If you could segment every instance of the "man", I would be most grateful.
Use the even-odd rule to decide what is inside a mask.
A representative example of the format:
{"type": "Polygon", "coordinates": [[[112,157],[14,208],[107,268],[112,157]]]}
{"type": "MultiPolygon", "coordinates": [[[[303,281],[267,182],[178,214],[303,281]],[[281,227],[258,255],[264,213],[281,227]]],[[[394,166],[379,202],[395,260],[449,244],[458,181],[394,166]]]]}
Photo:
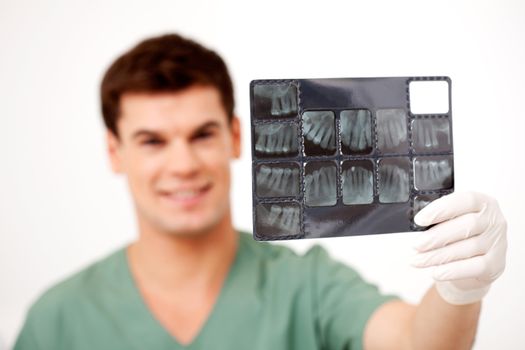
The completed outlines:
{"type": "Polygon", "coordinates": [[[482,300],[491,283],[503,272],[506,246],[506,224],[495,200],[478,193],[456,193],[439,199],[420,212],[415,222],[422,225],[438,224],[420,236],[424,238],[416,248],[421,252],[414,263],[418,267],[436,266],[433,273],[437,281],[416,307],[391,296],[380,295],[375,287],[363,281],[354,270],[330,259],[318,245],[301,257],[284,247],[256,242],[249,235],[236,232],[232,226],[229,196],[230,184],[230,160],[240,156],[240,124],[234,113],[233,87],[225,65],[218,55],[194,42],[177,35],[167,35],[144,41],[116,60],[106,73],[101,86],[102,111],[107,129],[108,154],[114,171],[126,175],[134,202],[139,230],[138,240],[48,290],[32,307],[14,349],[361,349],[460,349],[472,347],[482,300]]]}

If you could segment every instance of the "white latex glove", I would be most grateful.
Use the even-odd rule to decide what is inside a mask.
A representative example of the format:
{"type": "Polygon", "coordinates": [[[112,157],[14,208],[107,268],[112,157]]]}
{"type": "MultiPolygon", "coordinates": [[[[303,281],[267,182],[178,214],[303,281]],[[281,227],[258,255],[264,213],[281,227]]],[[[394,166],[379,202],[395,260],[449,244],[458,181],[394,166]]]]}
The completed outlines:
{"type": "Polygon", "coordinates": [[[473,192],[456,192],[440,198],[430,203],[415,216],[414,220],[417,225],[422,226],[436,225],[421,233],[421,237],[415,247],[418,252],[411,265],[423,268],[432,267],[437,290],[442,297],[451,304],[460,305],[472,303],[481,300],[488,291],[491,283],[501,275],[505,267],[507,240],[506,235],[507,223],[501,212],[496,200],[484,194],[473,192]]]}

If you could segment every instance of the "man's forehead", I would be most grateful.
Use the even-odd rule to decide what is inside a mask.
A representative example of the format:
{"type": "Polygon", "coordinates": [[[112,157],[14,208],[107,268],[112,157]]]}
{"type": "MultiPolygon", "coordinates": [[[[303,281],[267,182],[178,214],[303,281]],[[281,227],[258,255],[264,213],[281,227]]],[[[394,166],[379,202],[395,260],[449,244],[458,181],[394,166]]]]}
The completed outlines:
{"type": "Polygon", "coordinates": [[[211,124],[219,126],[227,124],[227,115],[221,102],[219,93],[215,88],[198,86],[186,89],[180,92],[152,93],[127,93],[122,95],[120,103],[121,111],[118,122],[119,127],[133,133],[140,129],[162,132],[175,131],[191,131],[211,124]]]}

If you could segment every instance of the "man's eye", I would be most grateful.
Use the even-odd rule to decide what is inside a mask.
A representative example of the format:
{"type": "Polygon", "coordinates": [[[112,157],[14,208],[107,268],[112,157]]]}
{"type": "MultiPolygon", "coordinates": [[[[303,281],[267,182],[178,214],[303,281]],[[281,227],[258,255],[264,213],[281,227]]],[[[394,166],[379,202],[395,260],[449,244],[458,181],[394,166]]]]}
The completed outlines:
{"type": "Polygon", "coordinates": [[[201,132],[195,135],[195,139],[205,139],[210,138],[215,134],[212,132],[207,131],[205,132],[201,132]]]}
{"type": "Polygon", "coordinates": [[[155,146],[156,145],[160,145],[162,144],[162,140],[156,139],[146,139],[142,141],[141,144],[146,145],[151,145],[155,146]]]}

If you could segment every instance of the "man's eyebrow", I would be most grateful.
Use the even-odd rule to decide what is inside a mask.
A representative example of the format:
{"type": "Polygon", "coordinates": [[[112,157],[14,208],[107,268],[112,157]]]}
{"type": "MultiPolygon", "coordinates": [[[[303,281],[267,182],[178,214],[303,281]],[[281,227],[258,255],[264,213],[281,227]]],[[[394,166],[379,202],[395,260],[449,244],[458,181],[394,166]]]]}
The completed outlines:
{"type": "Polygon", "coordinates": [[[205,129],[220,128],[221,125],[216,121],[209,121],[196,128],[193,134],[197,134],[198,133],[207,130],[205,129]]]}
{"type": "Polygon", "coordinates": [[[160,132],[153,130],[141,129],[139,130],[138,130],[132,134],[132,139],[134,139],[138,138],[142,136],[156,136],[160,135],[160,132]]]}
{"type": "MultiPolygon", "coordinates": [[[[197,127],[191,134],[195,135],[208,129],[218,128],[222,127],[220,123],[216,121],[208,121],[197,127]]],[[[144,136],[161,136],[162,132],[155,130],[143,129],[139,129],[132,134],[132,139],[135,139],[144,136]]]]}

